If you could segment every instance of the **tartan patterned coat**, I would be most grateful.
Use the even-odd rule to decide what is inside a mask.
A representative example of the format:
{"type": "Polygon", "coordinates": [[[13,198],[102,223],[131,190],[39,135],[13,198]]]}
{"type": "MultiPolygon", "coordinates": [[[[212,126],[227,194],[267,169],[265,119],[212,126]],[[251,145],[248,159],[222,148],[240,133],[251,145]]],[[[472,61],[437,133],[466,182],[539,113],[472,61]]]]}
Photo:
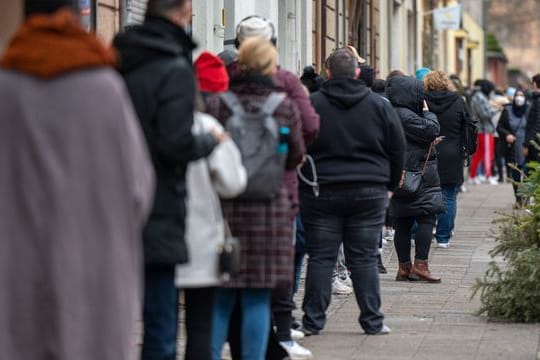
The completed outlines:
{"type": "MultiPolygon", "coordinates": [[[[222,201],[224,219],[228,221],[232,234],[239,239],[241,247],[241,264],[239,273],[225,286],[236,288],[273,288],[277,286],[287,286],[292,282],[294,262],[293,233],[293,212],[291,195],[283,183],[281,189],[272,202],[245,202],[237,200],[222,201]]],[[[305,147],[301,130],[300,116],[297,108],[289,99],[285,99],[273,115],[280,125],[289,127],[291,131],[289,142],[289,151],[286,163],[286,169],[293,169],[301,162],[305,152],[305,147]]],[[[258,76],[232,78],[230,89],[241,101],[246,111],[255,113],[259,109],[252,104],[263,103],[267,97],[273,90],[273,84],[270,78],[258,76]]],[[[207,99],[207,112],[217,118],[220,122],[225,123],[232,113],[217,95],[207,99]]]]}

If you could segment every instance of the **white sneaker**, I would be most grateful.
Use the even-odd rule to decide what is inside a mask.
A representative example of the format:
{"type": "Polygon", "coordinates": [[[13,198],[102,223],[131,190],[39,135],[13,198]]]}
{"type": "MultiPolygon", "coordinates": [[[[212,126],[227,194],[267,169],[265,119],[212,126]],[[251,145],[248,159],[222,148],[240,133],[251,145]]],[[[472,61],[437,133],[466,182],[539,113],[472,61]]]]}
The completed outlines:
{"type": "Polygon", "coordinates": [[[449,248],[450,244],[448,243],[437,243],[437,248],[445,249],[449,248]]]}
{"type": "Polygon", "coordinates": [[[352,294],[353,290],[352,288],[344,284],[339,278],[340,277],[337,277],[333,280],[332,285],[332,294],[337,295],[348,295],[352,294]]]}
{"type": "Polygon", "coordinates": [[[479,176],[474,178],[473,177],[472,182],[473,184],[478,185],[482,184],[485,181],[479,176]]]}
{"type": "Polygon", "coordinates": [[[303,332],[302,331],[294,330],[296,329],[291,329],[291,338],[294,340],[299,340],[304,338],[305,336],[303,332]]]}
{"type": "Polygon", "coordinates": [[[383,326],[379,332],[375,333],[366,333],[369,335],[385,335],[389,334],[392,330],[387,326],[383,324],[383,326]]]}
{"type": "Polygon", "coordinates": [[[494,177],[490,177],[488,181],[490,185],[499,185],[498,178],[494,177]]]}
{"type": "Polygon", "coordinates": [[[477,180],[481,182],[479,183],[482,183],[486,181],[487,180],[486,176],[482,175],[479,175],[475,178],[479,179],[477,180]]]}
{"type": "Polygon", "coordinates": [[[393,229],[386,229],[384,232],[383,239],[387,241],[393,241],[394,239],[395,234],[395,230],[393,229]]]}
{"type": "Polygon", "coordinates": [[[280,344],[284,350],[288,353],[289,357],[291,360],[295,360],[312,359],[313,357],[311,351],[298,344],[297,342],[293,341],[282,341],[284,342],[280,342],[280,344]]]}
{"type": "Polygon", "coordinates": [[[347,272],[344,277],[340,276],[339,277],[339,281],[340,279],[341,283],[350,288],[353,288],[352,280],[347,272]]]}

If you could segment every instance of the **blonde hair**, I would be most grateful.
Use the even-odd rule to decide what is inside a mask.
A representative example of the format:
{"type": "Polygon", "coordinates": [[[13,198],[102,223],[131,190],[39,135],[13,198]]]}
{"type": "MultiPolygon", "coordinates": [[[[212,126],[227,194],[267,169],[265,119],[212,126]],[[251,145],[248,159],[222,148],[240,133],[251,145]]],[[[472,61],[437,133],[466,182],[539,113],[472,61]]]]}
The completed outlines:
{"type": "Polygon", "coordinates": [[[245,40],[240,46],[238,54],[238,64],[242,72],[264,75],[272,75],[277,67],[277,60],[278,54],[276,48],[270,41],[260,37],[253,37],[245,40]]]}
{"type": "Polygon", "coordinates": [[[455,91],[455,88],[448,76],[444,71],[438,70],[429,72],[424,79],[424,88],[426,92],[441,90],[448,90],[455,91]]]}

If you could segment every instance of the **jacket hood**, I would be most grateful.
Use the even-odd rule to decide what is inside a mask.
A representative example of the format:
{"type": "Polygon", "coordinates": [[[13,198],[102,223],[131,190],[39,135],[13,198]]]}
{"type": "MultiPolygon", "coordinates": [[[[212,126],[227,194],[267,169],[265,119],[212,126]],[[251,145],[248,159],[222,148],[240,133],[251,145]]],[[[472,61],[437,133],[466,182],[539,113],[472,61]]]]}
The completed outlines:
{"type": "Polygon", "coordinates": [[[408,109],[419,115],[423,114],[423,107],[424,93],[423,82],[412,77],[402,76],[397,76],[390,79],[387,84],[386,91],[388,98],[394,107],[403,107],[408,109]]]}
{"type": "Polygon", "coordinates": [[[192,39],[182,28],[163,18],[154,17],[150,17],[146,19],[144,24],[131,27],[123,33],[116,36],[113,43],[114,47],[118,50],[120,57],[119,71],[122,73],[127,73],[148,63],[165,58],[172,58],[183,55],[189,57],[191,52],[196,46],[192,39]]]}
{"type": "Polygon", "coordinates": [[[369,95],[372,91],[363,82],[355,79],[338,78],[336,79],[331,79],[322,84],[320,92],[324,94],[333,105],[346,109],[352,107],[369,95]]]}
{"type": "Polygon", "coordinates": [[[459,101],[460,97],[457,93],[450,91],[446,90],[442,91],[436,90],[438,91],[432,91],[425,94],[426,101],[428,102],[430,111],[435,112],[433,113],[439,114],[443,113],[449,109],[456,101],[459,101]]]}

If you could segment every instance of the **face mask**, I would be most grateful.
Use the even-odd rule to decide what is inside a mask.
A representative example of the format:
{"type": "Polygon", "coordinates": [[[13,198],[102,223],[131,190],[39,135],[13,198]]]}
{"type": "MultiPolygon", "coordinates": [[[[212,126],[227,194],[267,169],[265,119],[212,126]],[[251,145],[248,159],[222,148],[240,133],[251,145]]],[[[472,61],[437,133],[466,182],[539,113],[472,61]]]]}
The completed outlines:
{"type": "Polygon", "coordinates": [[[525,104],[526,100],[524,96],[516,96],[514,100],[516,105],[519,106],[523,106],[525,104]]]}

